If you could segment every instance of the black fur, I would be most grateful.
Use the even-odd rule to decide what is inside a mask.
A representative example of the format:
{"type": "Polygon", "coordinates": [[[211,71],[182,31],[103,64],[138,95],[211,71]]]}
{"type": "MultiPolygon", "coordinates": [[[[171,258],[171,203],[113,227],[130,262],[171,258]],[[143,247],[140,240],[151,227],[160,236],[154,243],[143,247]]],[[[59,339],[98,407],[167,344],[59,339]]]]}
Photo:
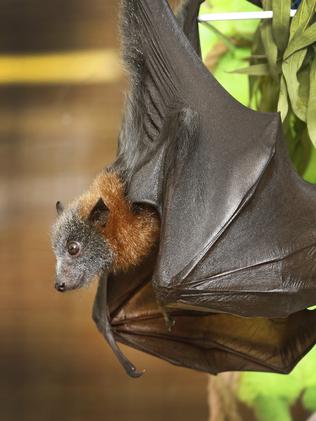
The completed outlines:
{"type": "MultiPolygon", "coordinates": [[[[119,137],[119,146],[117,159],[112,168],[122,174],[124,179],[128,182],[132,176],[144,164],[144,160],[159,147],[161,135],[164,127],[176,108],[172,100],[166,103],[152,77],[146,58],[146,38],[142,33],[142,26],[138,20],[141,4],[136,0],[122,0],[120,22],[122,45],[122,54],[125,66],[129,74],[129,91],[126,98],[125,111],[121,131],[119,137]]],[[[182,28],[187,18],[188,7],[190,0],[185,0],[179,8],[177,14],[179,24],[182,28]]]]}
{"type": "Polygon", "coordinates": [[[159,94],[152,81],[145,58],[145,41],[142,35],[142,27],[139,23],[138,18],[139,13],[138,8],[140,7],[137,1],[122,0],[121,5],[121,15],[120,20],[121,24],[122,54],[125,66],[129,73],[129,91],[126,98],[125,112],[119,137],[118,157],[114,167],[122,172],[127,180],[135,173],[149,152],[155,146],[152,139],[158,135],[162,127],[165,116],[164,110],[156,106],[157,101],[151,99],[159,94]]]}

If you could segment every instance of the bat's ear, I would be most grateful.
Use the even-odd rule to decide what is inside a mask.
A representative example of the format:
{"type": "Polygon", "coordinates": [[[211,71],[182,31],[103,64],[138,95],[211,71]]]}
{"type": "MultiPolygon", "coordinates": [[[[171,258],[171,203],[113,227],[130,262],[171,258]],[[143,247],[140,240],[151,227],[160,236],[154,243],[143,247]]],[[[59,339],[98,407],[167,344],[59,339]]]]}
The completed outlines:
{"type": "Polygon", "coordinates": [[[104,202],[102,198],[100,198],[97,202],[96,204],[91,211],[89,217],[88,216],[88,221],[94,225],[100,227],[105,227],[106,223],[107,223],[110,210],[109,209],[104,202]]]}
{"type": "Polygon", "coordinates": [[[64,206],[63,205],[59,200],[56,204],[56,210],[58,215],[61,215],[63,213],[64,209],[64,206]]]}

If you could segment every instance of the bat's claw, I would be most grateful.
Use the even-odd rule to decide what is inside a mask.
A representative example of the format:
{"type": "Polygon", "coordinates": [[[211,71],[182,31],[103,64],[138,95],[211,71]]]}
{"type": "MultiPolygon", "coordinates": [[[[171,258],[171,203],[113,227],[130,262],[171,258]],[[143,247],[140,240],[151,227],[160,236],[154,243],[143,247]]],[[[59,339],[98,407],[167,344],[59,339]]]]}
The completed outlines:
{"type": "Polygon", "coordinates": [[[114,352],[117,356],[122,365],[129,377],[134,378],[138,378],[142,376],[145,372],[145,370],[140,370],[142,371],[137,370],[133,363],[131,363],[128,359],[120,350],[117,346],[114,349],[112,348],[114,352]]]}
{"type": "Polygon", "coordinates": [[[175,321],[175,320],[170,317],[169,316],[166,322],[167,328],[169,333],[170,332],[171,332],[173,327],[174,327],[176,322],[175,321]]]}
{"type": "Polygon", "coordinates": [[[137,370],[135,366],[133,364],[129,363],[129,367],[125,367],[126,372],[130,377],[134,378],[138,378],[142,376],[145,372],[145,370],[140,370],[142,371],[137,370]]]}
{"type": "Polygon", "coordinates": [[[166,309],[167,308],[161,307],[161,309],[168,332],[171,332],[173,327],[175,326],[175,321],[170,315],[166,309]]]}

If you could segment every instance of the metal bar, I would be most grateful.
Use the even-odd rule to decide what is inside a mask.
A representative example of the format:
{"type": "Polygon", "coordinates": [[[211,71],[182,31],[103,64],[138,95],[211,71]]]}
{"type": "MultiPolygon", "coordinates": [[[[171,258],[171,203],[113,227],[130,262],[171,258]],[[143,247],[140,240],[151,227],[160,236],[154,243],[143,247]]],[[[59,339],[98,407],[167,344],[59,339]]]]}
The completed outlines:
{"type": "MultiPolygon", "coordinates": [[[[273,11],[259,11],[257,12],[245,12],[223,13],[215,13],[200,15],[198,19],[200,23],[201,22],[227,21],[238,20],[242,20],[265,19],[271,19],[273,16],[273,11]]],[[[291,9],[290,16],[292,17],[296,14],[297,10],[291,9]]]]}

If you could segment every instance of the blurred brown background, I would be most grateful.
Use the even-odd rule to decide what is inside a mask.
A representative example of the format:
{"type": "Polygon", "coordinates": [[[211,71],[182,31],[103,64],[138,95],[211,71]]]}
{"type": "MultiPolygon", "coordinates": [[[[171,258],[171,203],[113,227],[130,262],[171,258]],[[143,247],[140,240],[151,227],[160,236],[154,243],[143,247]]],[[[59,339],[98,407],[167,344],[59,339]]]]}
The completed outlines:
{"type": "Polygon", "coordinates": [[[96,284],[88,290],[62,295],[54,291],[54,260],[50,246],[49,231],[55,216],[54,205],[56,200],[69,201],[88,186],[96,173],[114,157],[126,82],[119,63],[119,46],[117,22],[118,0],[57,0],[53,2],[34,0],[0,0],[0,192],[1,292],[0,321],[1,337],[0,360],[0,420],[64,421],[133,420],[143,421],[180,420],[207,420],[207,377],[202,374],[174,367],[147,355],[128,349],[123,349],[138,367],[148,369],[143,379],[131,380],[125,375],[91,320],[91,310],[96,284]]]}

